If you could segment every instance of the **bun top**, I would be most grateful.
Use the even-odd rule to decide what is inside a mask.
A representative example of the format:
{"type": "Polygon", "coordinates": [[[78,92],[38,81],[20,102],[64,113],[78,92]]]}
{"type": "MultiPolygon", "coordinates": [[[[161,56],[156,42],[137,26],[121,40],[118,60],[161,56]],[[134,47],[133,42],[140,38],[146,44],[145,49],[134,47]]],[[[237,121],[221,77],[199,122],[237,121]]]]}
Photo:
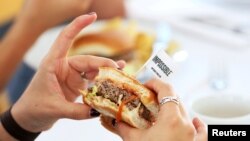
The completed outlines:
{"type": "Polygon", "coordinates": [[[109,80],[113,81],[117,87],[123,88],[127,90],[132,92],[134,94],[139,97],[144,106],[151,112],[154,117],[156,117],[159,111],[159,104],[158,102],[155,94],[143,85],[138,81],[132,77],[119,70],[113,68],[107,67],[100,67],[98,76],[95,79],[96,81],[109,80]]]}
{"type": "MultiPolygon", "coordinates": [[[[123,32],[116,30],[112,30],[114,31],[106,31],[94,33],[91,33],[79,36],[74,42],[70,52],[70,55],[83,54],[88,54],[106,57],[110,58],[121,57],[120,59],[124,59],[124,57],[122,58],[122,55],[131,53],[134,49],[134,41],[124,33],[121,33],[123,32]]],[[[127,60],[126,57],[125,60],[127,60]]]]}

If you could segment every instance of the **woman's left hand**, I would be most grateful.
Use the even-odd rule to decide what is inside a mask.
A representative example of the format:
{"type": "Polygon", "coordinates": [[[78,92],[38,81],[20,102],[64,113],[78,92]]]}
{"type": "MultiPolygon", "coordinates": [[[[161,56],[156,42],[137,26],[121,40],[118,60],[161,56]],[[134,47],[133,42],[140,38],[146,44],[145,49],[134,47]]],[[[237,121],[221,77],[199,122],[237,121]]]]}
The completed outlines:
{"type": "Polygon", "coordinates": [[[81,103],[74,103],[75,99],[79,96],[79,89],[85,89],[88,85],[87,81],[93,79],[97,73],[100,66],[105,66],[117,68],[123,68],[125,64],[124,62],[115,62],[109,59],[85,55],[69,57],[68,59],[67,54],[69,48],[70,48],[75,37],[81,30],[83,28],[96,20],[96,14],[95,13],[88,15],[84,15],[77,18],[63,30],[51,48],[49,52],[42,62],[33,79],[28,87],[16,104],[14,104],[11,112],[17,123],[23,128],[32,132],[40,132],[49,129],[57,120],[61,118],[82,119],[86,119],[90,118],[90,107],[81,103]]]}

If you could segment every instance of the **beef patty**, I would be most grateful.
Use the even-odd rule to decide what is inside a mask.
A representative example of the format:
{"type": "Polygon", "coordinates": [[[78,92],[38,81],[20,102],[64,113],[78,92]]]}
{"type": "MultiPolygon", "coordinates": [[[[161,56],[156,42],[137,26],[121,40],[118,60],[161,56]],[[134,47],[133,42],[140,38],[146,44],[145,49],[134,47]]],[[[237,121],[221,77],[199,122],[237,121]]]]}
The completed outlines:
{"type": "MultiPolygon", "coordinates": [[[[96,95],[99,96],[101,96],[107,99],[108,99],[116,104],[118,105],[116,106],[120,106],[119,104],[119,100],[124,101],[130,98],[133,94],[124,89],[119,88],[116,86],[110,81],[106,81],[102,81],[95,84],[97,84],[97,91],[96,95]]],[[[149,110],[141,103],[139,98],[137,98],[127,103],[126,105],[129,110],[133,110],[135,108],[140,104],[139,111],[139,116],[140,116],[148,121],[152,122],[151,121],[151,115],[149,110]]],[[[89,91],[91,90],[90,88],[89,91]]]]}

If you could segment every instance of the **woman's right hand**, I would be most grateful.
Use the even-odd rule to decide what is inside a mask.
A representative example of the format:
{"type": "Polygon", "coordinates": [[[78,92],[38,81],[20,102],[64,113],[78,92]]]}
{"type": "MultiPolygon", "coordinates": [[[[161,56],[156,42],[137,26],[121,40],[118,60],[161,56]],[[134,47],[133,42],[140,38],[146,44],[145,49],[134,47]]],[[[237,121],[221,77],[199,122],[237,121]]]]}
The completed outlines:
{"type": "MultiPolygon", "coordinates": [[[[153,126],[147,129],[137,129],[130,126],[124,123],[120,122],[108,129],[117,134],[125,141],[181,141],[206,141],[206,132],[205,127],[200,121],[194,120],[194,125],[187,115],[181,103],[179,105],[173,102],[168,102],[160,106],[159,114],[157,120],[153,126]],[[200,137],[196,140],[196,135],[199,135],[200,137]]],[[[164,83],[157,79],[153,79],[148,82],[145,85],[156,93],[159,101],[166,96],[176,96],[172,89],[170,85],[164,83]]],[[[109,124],[107,123],[101,123],[103,124],[109,124]]],[[[104,127],[108,127],[106,126],[104,125],[104,127]]]]}

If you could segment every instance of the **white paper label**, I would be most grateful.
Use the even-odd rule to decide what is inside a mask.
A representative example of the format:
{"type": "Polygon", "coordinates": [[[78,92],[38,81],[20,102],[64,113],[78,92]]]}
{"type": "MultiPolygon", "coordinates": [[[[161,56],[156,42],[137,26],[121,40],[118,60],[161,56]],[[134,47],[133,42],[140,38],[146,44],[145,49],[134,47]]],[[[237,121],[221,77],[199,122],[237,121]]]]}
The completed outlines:
{"type": "Polygon", "coordinates": [[[150,57],[148,61],[144,64],[142,68],[144,75],[145,77],[145,75],[150,76],[148,75],[152,74],[158,78],[165,82],[167,82],[169,77],[173,75],[175,68],[176,65],[175,64],[173,60],[168,56],[166,52],[162,49],[150,57]]]}

